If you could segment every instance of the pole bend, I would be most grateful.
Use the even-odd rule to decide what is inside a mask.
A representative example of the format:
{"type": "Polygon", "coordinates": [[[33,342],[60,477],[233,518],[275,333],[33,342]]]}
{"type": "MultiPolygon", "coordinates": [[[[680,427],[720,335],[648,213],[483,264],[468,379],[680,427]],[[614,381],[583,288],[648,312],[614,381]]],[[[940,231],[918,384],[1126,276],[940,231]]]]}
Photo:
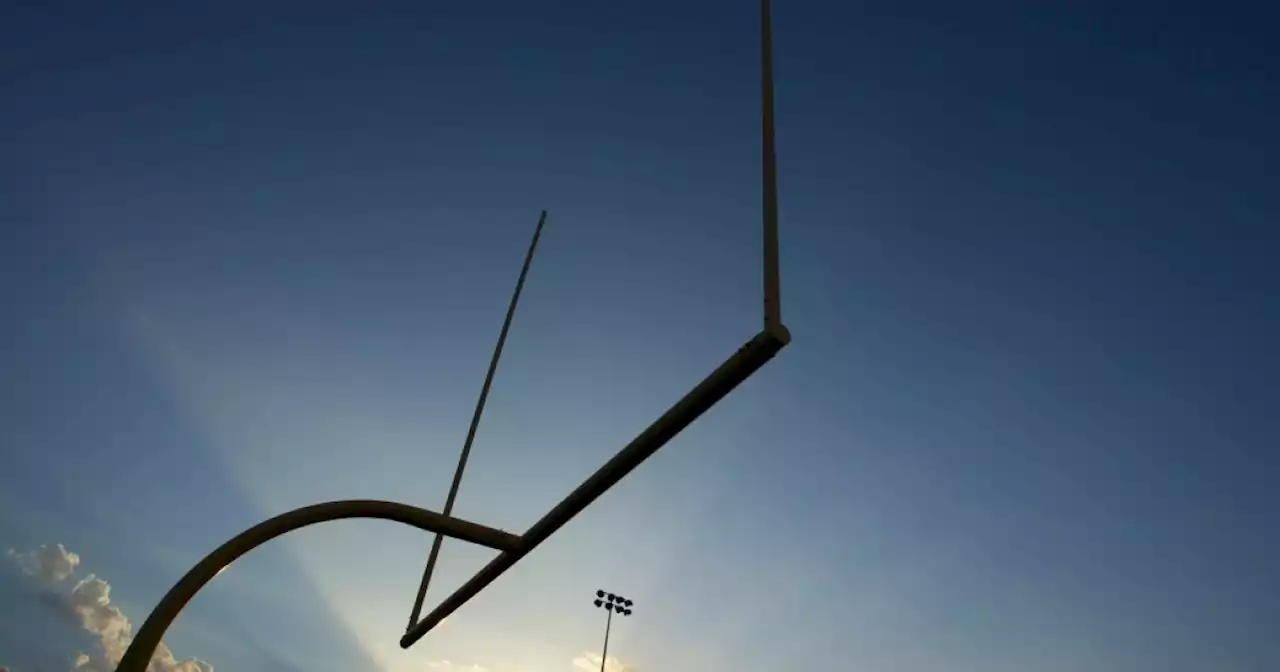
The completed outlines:
{"type": "Polygon", "coordinates": [[[240,533],[205,557],[183,576],[166,594],[147,618],[130,644],[117,667],[116,672],[145,672],[165,632],[189,601],[222,570],[237,559],[266,542],[300,528],[319,523],[352,518],[368,518],[389,520],[503,551],[517,551],[522,545],[520,537],[506,532],[404,504],[374,500],[343,500],[312,505],[293,510],[269,519],[240,533]]]}

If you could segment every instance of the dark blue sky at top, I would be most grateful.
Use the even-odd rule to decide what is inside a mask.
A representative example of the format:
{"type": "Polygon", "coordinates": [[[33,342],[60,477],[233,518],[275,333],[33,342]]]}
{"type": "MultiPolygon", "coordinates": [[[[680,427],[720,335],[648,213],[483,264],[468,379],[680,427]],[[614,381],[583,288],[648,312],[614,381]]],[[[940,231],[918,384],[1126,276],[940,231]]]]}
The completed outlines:
{"type": "MultiPolygon", "coordinates": [[[[825,650],[851,669],[1273,669],[1280,664],[1280,538],[1274,518],[1280,507],[1280,348],[1280,52],[1276,9],[1247,2],[888,3],[790,1],[774,7],[784,304],[795,343],[743,391],[743,409],[712,412],[695,431],[710,444],[734,444],[670,467],[717,481],[717,509],[690,518],[740,521],[721,531],[699,522],[707,563],[724,547],[761,575],[805,566],[815,585],[810,628],[761,621],[757,645],[733,664],[784,665],[825,650]],[[771,524],[788,549],[776,563],[760,537],[771,524]]],[[[427,398],[459,437],[526,237],[539,208],[552,213],[512,341],[509,412],[532,419],[556,395],[621,390],[564,418],[619,425],[599,435],[624,441],[755,329],[759,211],[756,13],[743,2],[645,3],[37,3],[0,10],[0,437],[3,545],[75,540],[122,565],[127,552],[88,533],[95,510],[172,526],[162,474],[205,459],[181,447],[180,413],[122,340],[119,313],[136,310],[169,325],[191,351],[273,375],[298,375],[302,386],[346,380],[402,418],[427,398]],[[461,388],[431,388],[416,365],[461,388]],[[306,343],[273,358],[269,343],[306,343]]],[[[683,670],[690,641],[650,625],[646,667],[683,670]]],[[[187,484],[187,505],[216,521],[223,514],[228,477],[187,484]]],[[[492,489],[513,491],[520,452],[487,446],[492,489]]],[[[116,583],[157,599],[165,582],[118,566],[116,583]]],[[[209,524],[170,532],[198,550],[231,528],[209,524]]],[[[599,463],[605,453],[555,452],[547,473],[599,463]]],[[[637,475],[630,505],[641,511],[662,487],[637,475]]],[[[526,486],[548,498],[574,482],[526,486]]]]}

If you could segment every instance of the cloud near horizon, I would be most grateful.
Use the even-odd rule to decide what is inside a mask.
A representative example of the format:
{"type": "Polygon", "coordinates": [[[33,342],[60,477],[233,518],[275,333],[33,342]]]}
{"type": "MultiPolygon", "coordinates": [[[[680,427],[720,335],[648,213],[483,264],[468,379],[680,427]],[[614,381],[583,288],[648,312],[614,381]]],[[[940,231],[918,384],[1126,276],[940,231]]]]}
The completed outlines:
{"type": "MultiPolygon", "coordinates": [[[[34,550],[20,553],[10,548],[7,554],[25,574],[39,583],[44,601],[69,617],[84,630],[96,636],[98,640],[97,650],[91,653],[76,652],[72,672],[113,672],[132,640],[132,624],[128,617],[116,606],[111,603],[109,583],[91,573],[76,583],[68,594],[53,589],[71,577],[80,563],[80,557],[59,544],[45,544],[34,550]]],[[[194,658],[178,660],[165,644],[160,643],[148,667],[148,672],[214,672],[211,664],[194,658]]]]}
{"type": "MultiPolygon", "coordinates": [[[[600,672],[602,656],[597,652],[585,651],[571,661],[574,667],[585,672],[600,672]]],[[[636,668],[628,664],[624,663],[614,656],[609,656],[604,666],[604,672],[636,672],[636,668]]]]}
{"type": "Polygon", "coordinates": [[[448,660],[440,660],[436,661],[427,661],[426,666],[433,670],[438,670],[442,672],[487,672],[487,668],[477,664],[462,665],[456,664],[448,660]]]}

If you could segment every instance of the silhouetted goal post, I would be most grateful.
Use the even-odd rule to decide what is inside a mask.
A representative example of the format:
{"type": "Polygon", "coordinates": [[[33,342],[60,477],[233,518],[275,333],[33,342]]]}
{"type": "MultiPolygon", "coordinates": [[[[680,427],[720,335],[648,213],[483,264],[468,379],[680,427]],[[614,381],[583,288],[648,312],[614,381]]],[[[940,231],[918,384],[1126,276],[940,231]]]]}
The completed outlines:
{"type": "Polygon", "coordinates": [[[782,322],[778,240],[778,218],[773,98],[771,2],[760,0],[763,280],[763,327],[670,408],[520,536],[449,516],[452,504],[505,337],[546,216],[542,213],[500,336],[443,514],[399,503],[370,500],[350,500],[319,504],[284,513],[246,530],[210,553],[188,572],[169,590],[139,629],[117,668],[117,672],[145,672],[164,632],[196,593],[230,563],[267,541],[308,525],[348,518],[373,518],[399,522],[437,535],[415,602],[407,631],[400,639],[401,648],[408,648],[507,571],[768,362],[790,342],[790,333],[782,322]],[[446,536],[498,550],[500,554],[424,617],[418,618],[441,539],[446,536]]]}

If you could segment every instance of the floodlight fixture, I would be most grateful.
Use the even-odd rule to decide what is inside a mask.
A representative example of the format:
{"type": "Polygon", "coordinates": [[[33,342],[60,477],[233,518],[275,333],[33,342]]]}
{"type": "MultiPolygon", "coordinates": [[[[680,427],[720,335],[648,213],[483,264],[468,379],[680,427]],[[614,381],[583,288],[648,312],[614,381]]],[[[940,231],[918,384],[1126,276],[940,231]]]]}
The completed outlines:
{"type": "MultiPolygon", "coordinates": [[[[626,599],[621,596],[610,593],[607,595],[608,601],[603,603],[603,607],[608,613],[606,621],[606,631],[601,656],[601,672],[604,672],[607,656],[609,639],[611,628],[612,615],[616,613],[623,616],[628,616],[633,612],[629,609],[623,606],[631,604],[631,600],[626,599]]],[[[597,607],[602,606],[602,601],[597,598],[594,602],[597,607]]]]}

